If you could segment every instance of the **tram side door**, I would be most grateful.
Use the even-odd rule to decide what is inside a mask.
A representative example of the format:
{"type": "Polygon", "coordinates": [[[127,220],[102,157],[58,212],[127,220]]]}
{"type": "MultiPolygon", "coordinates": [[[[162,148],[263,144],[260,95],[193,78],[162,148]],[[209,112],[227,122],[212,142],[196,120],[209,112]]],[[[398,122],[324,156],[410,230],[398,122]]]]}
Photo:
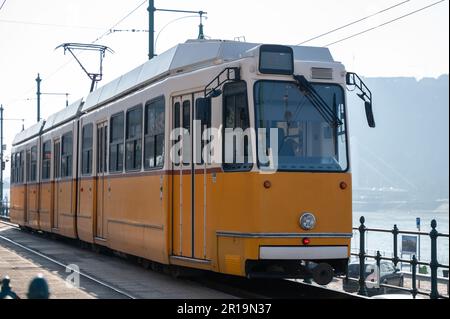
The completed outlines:
{"type": "Polygon", "coordinates": [[[96,205],[95,230],[95,237],[103,239],[105,238],[104,212],[105,192],[106,183],[105,180],[105,176],[107,168],[106,166],[107,150],[107,122],[104,122],[97,125],[96,153],[96,205]]]}
{"type": "Polygon", "coordinates": [[[192,124],[193,140],[193,161],[194,165],[193,174],[194,179],[193,186],[193,192],[194,212],[193,216],[194,226],[194,259],[207,260],[212,256],[208,256],[207,233],[208,214],[207,207],[207,199],[208,189],[207,185],[208,179],[208,169],[210,166],[210,159],[204,157],[203,150],[209,142],[202,139],[206,129],[211,128],[211,107],[210,100],[203,99],[204,95],[203,92],[195,94],[195,99],[193,107],[193,120],[192,124]]]}
{"type": "MultiPolygon", "coordinates": [[[[193,233],[194,235],[193,210],[194,206],[192,190],[194,181],[193,178],[192,152],[190,150],[193,137],[185,135],[183,140],[179,135],[178,140],[172,141],[175,150],[178,144],[179,151],[172,159],[173,174],[172,175],[173,198],[172,207],[172,254],[175,256],[194,258],[194,242],[193,233]]],[[[184,95],[186,96],[174,97],[172,106],[173,108],[173,129],[178,130],[180,133],[182,129],[189,133],[191,132],[192,114],[192,95],[184,95]]]]}
{"type": "Polygon", "coordinates": [[[53,191],[52,190],[53,195],[53,199],[52,220],[52,229],[58,229],[58,220],[59,204],[58,206],[59,200],[59,195],[60,191],[59,187],[61,172],[60,168],[61,160],[61,143],[59,139],[54,141],[54,157],[53,155],[54,169],[53,174],[54,178],[53,191]]]}

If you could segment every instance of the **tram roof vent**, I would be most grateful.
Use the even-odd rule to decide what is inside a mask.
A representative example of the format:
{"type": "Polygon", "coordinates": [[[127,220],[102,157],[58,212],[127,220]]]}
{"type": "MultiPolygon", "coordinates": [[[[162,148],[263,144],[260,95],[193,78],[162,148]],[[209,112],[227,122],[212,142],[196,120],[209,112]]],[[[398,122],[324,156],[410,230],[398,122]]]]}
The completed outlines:
{"type": "Polygon", "coordinates": [[[311,77],[312,79],[325,80],[333,80],[333,69],[331,68],[326,68],[312,67],[311,70],[311,77]]]}

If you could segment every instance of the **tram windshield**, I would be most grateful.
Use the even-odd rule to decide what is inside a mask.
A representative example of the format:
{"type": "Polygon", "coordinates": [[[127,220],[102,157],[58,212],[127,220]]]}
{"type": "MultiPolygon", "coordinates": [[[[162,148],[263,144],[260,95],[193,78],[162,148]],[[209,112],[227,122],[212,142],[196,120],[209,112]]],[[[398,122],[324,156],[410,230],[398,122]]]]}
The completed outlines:
{"type": "MultiPolygon", "coordinates": [[[[276,162],[278,171],[314,171],[337,172],[347,171],[348,167],[347,150],[347,141],[344,99],[344,91],[339,85],[329,84],[312,84],[314,89],[332,110],[340,121],[340,125],[334,125],[328,121],[306,95],[308,92],[302,92],[294,82],[268,81],[260,81],[255,84],[255,100],[256,122],[259,130],[265,129],[265,138],[259,138],[259,153],[263,150],[269,155],[269,148],[278,149],[276,162]],[[269,137],[274,128],[278,131],[278,139],[269,137]],[[277,147],[273,146],[277,142],[277,147]]],[[[259,156],[259,165],[262,170],[271,163],[263,163],[259,156]]]]}

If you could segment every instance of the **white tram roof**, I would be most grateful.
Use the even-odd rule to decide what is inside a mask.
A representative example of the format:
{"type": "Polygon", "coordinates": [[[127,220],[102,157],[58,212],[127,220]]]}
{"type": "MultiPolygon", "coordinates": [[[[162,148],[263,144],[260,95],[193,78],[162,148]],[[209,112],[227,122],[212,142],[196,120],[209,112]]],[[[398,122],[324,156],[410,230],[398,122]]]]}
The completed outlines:
{"type": "MultiPolygon", "coordinates": [[[[86,99],[81,111],[86,112],[119,96],[128,91],[135,89],[169,75],[193,70],[214,65],[216,61],[221,60],[227,62],[240,59],[244,56],[246,52],[260,45],[256,43],[216,40],[189,40],[185,43],[179,44],[158,56],[127,73],[89,94],[86,99]]],[[[328,48],[297,46],[292,46],[295,60],[306,61],[334,62],[333,58],[328,48]]]]}
{"type": "Polygon", "coordinates": [[[30,127],[25,130],[24,130],[17,134],[16,135],[12,143],[13,146],[15,146],[33,138],[37,136],[41,133],[43,126],[45,122],[44,120],[40,120],[39,122],[30,127]]]}
{"type": "MultiPolygon", "coordinates": [[[[46,121],[42,121],[16,135],[12,145],[19,144],[36,136],[41,132],[45,132],[69,121],[79,115],[122,95],[127,92],[131,91],[172,74],[176,74],[216,65],[218,61],[228,62],[240,59],[246,56],[262,44],[219,40],[189,40],[176,46],[98,89],[88,95],[85,102],[81,99],[60,111],[50,116],[46,121]]],[[[292,46],[295,61],[335,62],[328,48],[300,46],[292,46]]]]}
{"type": "Polygon", "coordinates": [[[44,127],[43,128],[43,132],[45,132],[49,130],[67,122],[75,118],[79,114],[82,104],[83,99],[80,99],[67,107],[56,113],[50,116],[45,123],[44,127]]]}

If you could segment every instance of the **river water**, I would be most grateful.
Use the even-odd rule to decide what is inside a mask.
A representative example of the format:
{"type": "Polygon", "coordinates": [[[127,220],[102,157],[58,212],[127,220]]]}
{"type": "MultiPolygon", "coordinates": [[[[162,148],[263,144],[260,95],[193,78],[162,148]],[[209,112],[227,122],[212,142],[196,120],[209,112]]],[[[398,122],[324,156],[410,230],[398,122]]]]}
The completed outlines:
{"type": "MultiPolygon", "coordinates": [[[[388,229],[392,230],[395,224],[401,230],[417,231],[416,222],[417,217],[421,217],[421,231],[429,233],[431,230],[431,222],[434,218],[437,222],[437,230],[441,233],[449,234],[449,209],[447,203],[432,211],[428,210],[390,210],[363,212],[353,212],[353,227],[360,227],[359,220],[361,216],[365,216],[365,226],[368,228],[375,228],[388,229]]],[[[366,240],[366,248],[370,254],[375,254],[379,250],[383,256],[389,257],[393,257],[393,235],[388,233],[382,233],[368,232],[366,240]]],[[[439,263],[448,265],[449,261],[449,238],[439,237],[437,245],[437,255],[439,263]]],[[[429,236],[420,236],[420,254],[417,250],[417,257],[420,256],[421,261],[430,261],[431,255],[431,241],[429,236]]],[[[359,232],[354,229],[352,243],[352,252],[357,253],[359,248],[359,232]]],[[[402,235],[398,234],[398,253],[401,257],[402,246],[401,241],[402,235]]],[[[404,254],[404,259],[411,259],[412,255],[404,254]]]]}

